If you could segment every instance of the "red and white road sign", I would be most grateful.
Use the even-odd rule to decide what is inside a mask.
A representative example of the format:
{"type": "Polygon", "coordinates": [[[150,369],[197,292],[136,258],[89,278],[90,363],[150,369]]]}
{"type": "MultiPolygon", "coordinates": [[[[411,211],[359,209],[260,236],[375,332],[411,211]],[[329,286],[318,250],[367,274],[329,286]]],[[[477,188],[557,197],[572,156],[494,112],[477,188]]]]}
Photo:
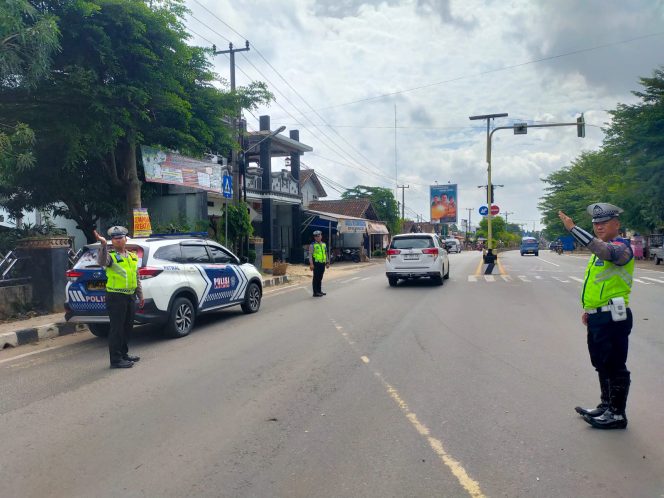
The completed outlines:
{"type": "Polygon", "coordinates": [[[491,205],[491,215],[494,216],[499,214],[500,210],[499,206],[495,205],[491,205]]]}

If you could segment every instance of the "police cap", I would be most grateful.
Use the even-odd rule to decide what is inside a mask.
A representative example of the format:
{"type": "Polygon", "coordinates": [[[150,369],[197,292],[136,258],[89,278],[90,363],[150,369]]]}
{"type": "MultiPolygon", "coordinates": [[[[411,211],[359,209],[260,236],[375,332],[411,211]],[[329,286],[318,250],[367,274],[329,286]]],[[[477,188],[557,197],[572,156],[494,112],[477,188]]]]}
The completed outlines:
{"type": "Polygon", "coordinates": [[[125,236],[127,235],[128,231],[125,227],[119,226],[114,226],[110,228],[109,228],[107,232],[109,237],[113,238],[116,237],[120,237],[125,236]]]}
{"type": "Polygon", "coordinates": [[[315,230],[313,233],[314,236],[318,235],[322,235],[322,232],[319,230],[315,230]]]}
{"type": "Polygon", "coordinates": [[[609,203],[596,203],[588,206],[587,211],[592,217],[592,223],[599,223],[607,221],[613,218],[617,218],[619,214],[623,212],[623,209],[609,203]]]}

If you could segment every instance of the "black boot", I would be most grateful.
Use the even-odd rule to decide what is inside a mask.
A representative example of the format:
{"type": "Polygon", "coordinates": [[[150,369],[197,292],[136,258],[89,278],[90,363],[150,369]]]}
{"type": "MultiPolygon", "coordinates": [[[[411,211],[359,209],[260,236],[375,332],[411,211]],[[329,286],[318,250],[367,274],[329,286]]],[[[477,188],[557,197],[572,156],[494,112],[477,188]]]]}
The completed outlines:
{"type": "Polygon", "coordinates": [[[625,412],[627,396],[629,391],[630,381],[630,377],[620,377],[609,380],[609,390],[610,398],[609,407],[602,415],[595,417],[584,416],[584,420],[594,427],[600,429],[625,429],[628,423],[625,412]]]}
{"type": "Polygon", "coordinates": [[[588,408],[584,408],[579,406],[575,407],[575,411],[579,414],[583,416],[596,417],[603,414],[607,410],[609,406],[609,380],[601,375],[600,374],[599,379],[601,391],[601,401],[595,409],[588,408]]]}

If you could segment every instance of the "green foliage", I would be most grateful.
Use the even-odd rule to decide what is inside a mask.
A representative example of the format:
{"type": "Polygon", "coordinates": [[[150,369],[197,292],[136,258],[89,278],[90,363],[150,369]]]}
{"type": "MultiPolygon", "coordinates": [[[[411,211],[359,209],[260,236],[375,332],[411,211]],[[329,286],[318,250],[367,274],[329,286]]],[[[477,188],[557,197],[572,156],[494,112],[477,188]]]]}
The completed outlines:
{"type": "Polygon", "coordinates": [[[246,203],[241,202],[236,205],[229,203],[225,204],[225,208],[228,212],[228,241],[226,238],[226,215],[224,214],[216,219],[215,233],[213,238],[225,246],[231,248],[235,249],[240,239],[246,236],[250,237],[254,234],[247,205],[246,203]]]}
{"type": "Polygon", "coordinates": [[[381,249],[377,249],[372,252],[372,256],[375,257],[385,257],[386,255],[385,251],[381,249]]]}
{"type": "MultiPolygon", "coordinates": [[[[519,243],[522,235],[518,232],[514,233],[511,229],[514,224],[506,224],[505,219],[500,216],[492,217],[492,247],[505,246],[513,246],[519,243]]],[[[476,233],[475,237],[488,237],[488,218],[484,217],[480,222],[479,228],[476,233]]]]}
{"type": "Polygon", "coordinates": [[[198,220],[192,223],[184,217],[181,217],[175,220],[171,220],[167,222],[152,224],[152,233],[177,233],[200,232],[205,232],[209,233],[209,222],[206,220],[198,220]]]}
{"type": "Polygon", "coordinates": [[[606,137],[599,151],[582,153],[571,165],[548,176],[544,181],[549,184],[539,206],[544,214],[543,221],[547,226],[544,234],[550,241],[567,233],[558,219],[558,211],[562,210],[580,225],[591,230],[590,218],[584,209],[593,202],[610,202],[623,208],[625,212],[621,217],[622,224],[641,232],[647,232],[664,228],[664,69],[657,69],[651,78],[641,78],[642,91],[632,92],[642,100],[634,105],[619,104],[615,110],[611,111],[612,121],[606,131],[606,137]]]}
{"type": "Polygon", "coordinates": [[[33,86],[41,79],[47,75],[52,57],[59,49],[59,30],[54,16],[48,14],[41,14],[26,0],[7,0],[0,3],[0,86],[14,86],[18,85],[33,86]]]}
{"type": "Polygon", "coordinates": [[[341,199],[361,199],[368,198],[371,202],[379,219],[387,224],[389,231],[393,234],[400,233],[402,226],[402,220],[400,220],[397,202],[391,189],[379,187],[373,187],[361,185],[357,186],[341,194],[341,199]]]}
{"type": "Polygon", "coordinates": [[[0,113],[12,122],[24,121],[36,131],[35,166],[29,173],[21,174],[5,184],[7,190],[20,190],[14,201],[15,208],[49,206],[63,201],[62,214],[75,220],[84,231],[91,234],[95,222],[101,217],[115,216],[123,210],[130,219],[131,208],[141,206],[140,164],[136,163],[139,144],[161,146],[197,157],[208,151],[226,153],[236,145],[224,118],[235,114],[238,106],[250,107],[269,102],[272,96],[262,83],[254,83],[233,93],[218,89],[210,60],[212,50],[188,45],[183,19],[187,11],[183,0],[152,2],[145,0],[82,0],[74,2],[44,0],[35,5],[40,14],[47,12],[57,23],[61,36],[61,51],[54,56],[52,66],[46,77],[33,86],[22,84],[0,87],[0,113]]]}

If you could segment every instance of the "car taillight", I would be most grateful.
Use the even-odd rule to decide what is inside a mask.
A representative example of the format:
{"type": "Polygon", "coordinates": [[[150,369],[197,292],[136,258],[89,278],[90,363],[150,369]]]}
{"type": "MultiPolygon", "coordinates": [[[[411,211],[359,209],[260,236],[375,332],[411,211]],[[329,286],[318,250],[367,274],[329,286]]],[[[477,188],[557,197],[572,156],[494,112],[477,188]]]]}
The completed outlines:
{"type": "Polygon", "coordinates": [[[424,254],[429,254],[438,255],[438,248],[426,248],[422,250],[423,255],[424,254]]]}
{"type": "Polygon", "coordinates": [[[388,249],[387,254],[389,256],[397,255],[400,254],[401,251],[397,249],[388,249]]]}
{"type": "Polygon", "coordinates": [[[77,281],[76,280],[80,277],[84,274],[80,271],[72,269],[66,271],[65,275],[67,279],[71,282],[77,281]]]}
{"type": "Polygon", "coordinates": [[[144,267],[139,269],[138,274],[139,272],[139,278],[142,280],[153,278],[160,274],[163,270],[159,268],[151,267],[144,267]]]}

